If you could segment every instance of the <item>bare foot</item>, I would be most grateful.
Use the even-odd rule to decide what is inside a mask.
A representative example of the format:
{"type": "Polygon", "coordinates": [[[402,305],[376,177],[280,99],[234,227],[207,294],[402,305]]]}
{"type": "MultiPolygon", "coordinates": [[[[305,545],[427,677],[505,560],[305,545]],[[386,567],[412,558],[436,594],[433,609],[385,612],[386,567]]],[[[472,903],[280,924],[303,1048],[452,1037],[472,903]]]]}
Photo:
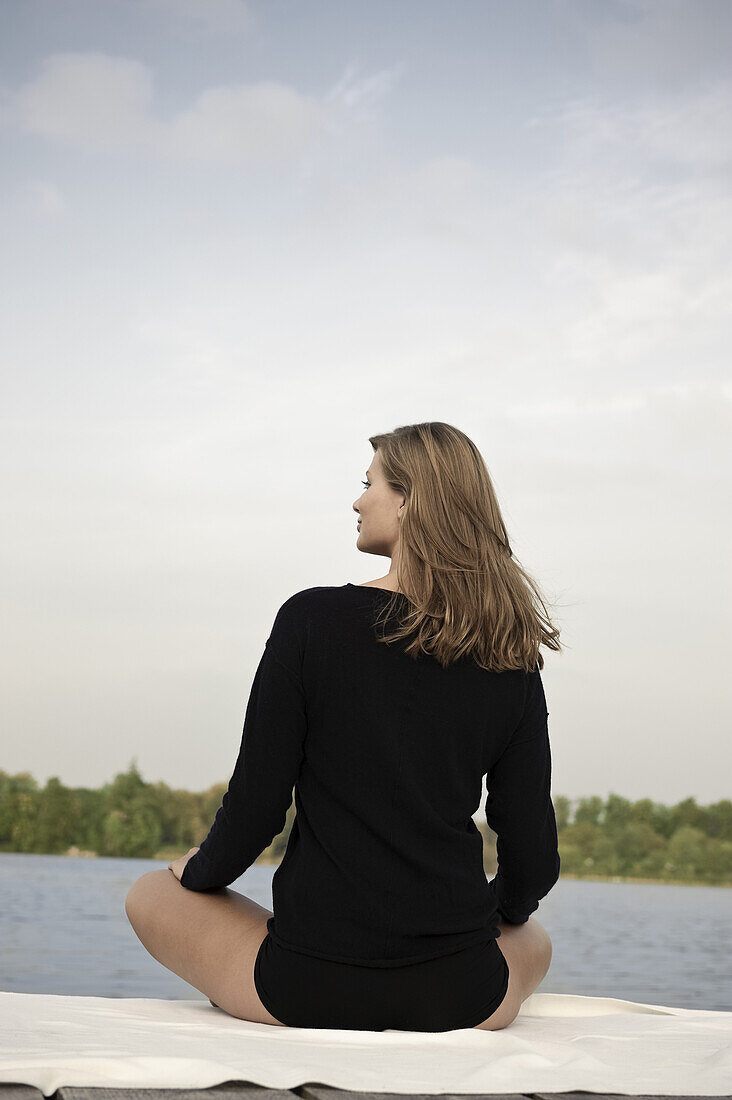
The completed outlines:
{"type": "Polygon", "coordinates": [[[209,998],[210,1003],[213,1007],[218,1008],[219,1006],[209,998]]]}

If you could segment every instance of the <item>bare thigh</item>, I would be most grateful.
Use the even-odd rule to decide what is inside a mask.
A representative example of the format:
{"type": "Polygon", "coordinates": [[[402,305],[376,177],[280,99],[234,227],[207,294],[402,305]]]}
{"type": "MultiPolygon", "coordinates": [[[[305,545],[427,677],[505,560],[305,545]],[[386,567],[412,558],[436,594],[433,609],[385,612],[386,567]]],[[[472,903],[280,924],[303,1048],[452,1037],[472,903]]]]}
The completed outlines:
{"type": "Polygon", "coordinates": [[[147,872],[133,884],[126,898],[125,909],[133,929],[145,948],[156,960],[207,996],[215,1006],[240,1019],[283,1026],[262,1004],[257,993],[253,975],[254,965],[259,948],[267,933],[266,923],[272,913],[249,898],[228,888],[213,892],[197,892],[186,889],[169,869],[147,872]]]}
{"type": "Polygon", "coordinates": [[[522,925],[499,924],[501,935],[496,942],[507,961],[509,971],[509,981],[506,995],[497,1010],[477,1027],[486,1030],[499,1030],[509,1025],[517,1016],[522,1003],[536,990],[548,971],[552,956],[552,945],[550,937],[538,920],[532,917],[522,925]]]}

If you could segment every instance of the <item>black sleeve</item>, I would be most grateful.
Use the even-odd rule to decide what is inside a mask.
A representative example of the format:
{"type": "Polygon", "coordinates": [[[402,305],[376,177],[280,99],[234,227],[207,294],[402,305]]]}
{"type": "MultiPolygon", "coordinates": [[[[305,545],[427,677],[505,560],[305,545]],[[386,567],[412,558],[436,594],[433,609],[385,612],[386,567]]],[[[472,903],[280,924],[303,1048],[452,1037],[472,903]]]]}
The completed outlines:
{"type": "Polygon", "coordinates": [[[207,891],[227,886],[240,876],[283,829],[303,757],[307,727],[305,697],[301,677],[302,637],[291,614],[291,601],[287,601],[279,610],[255,674],[247,707],[238,758],[221,805],[208,834],[184,868],[180,885],[195,891],[207,891]]]}
{"type": "Polygon", "coordinates": [[[497,836],[498,873],[489,884],[494,894],[500,919],[509,924],[524,924],[558,879],[560,870],[555,813],[551,798],[551,760],[545,695],[538,666],[527,678],[527,693],[522,718],[508,745],[487,775],[486,821],[497,836]]]}

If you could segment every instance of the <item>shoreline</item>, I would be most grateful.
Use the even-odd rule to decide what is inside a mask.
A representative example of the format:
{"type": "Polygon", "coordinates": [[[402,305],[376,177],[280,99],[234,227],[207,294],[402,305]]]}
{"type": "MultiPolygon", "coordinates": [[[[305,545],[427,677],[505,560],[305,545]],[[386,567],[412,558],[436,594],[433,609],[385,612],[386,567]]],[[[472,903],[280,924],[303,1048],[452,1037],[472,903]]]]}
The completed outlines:
{"type": "Polygon", "coordinates": [[[687,879],[653,878],[619,875],[585,875],[568,872],[564,873],[560,872],[560,880],[592,881],[649,884],[692,886],[707,886],[717,888],[732,888],[732,881],[713,882],[703,881],[691,881],[687,879]]]}
{"type": "MultiPolygon", "coordinates": [[[[560,880],[647,884],[652,885],[703,886],[717,888],[732,888],[732,881],[713,882],[668,878],[654,878],[642,876],[624,875],[580,874],[573,872],[560,872],[560,880]]],[[[58,855],[69,858],[100,858],[96,852],[83,850],[73,847],[63,853],[6,853],[4,854],[58,855]]],[[[170,861],[179,857],[179,852],[157,854],[149,859],[157,862],[170,861]]],[[[276,859],[258,857],[252,865],[278,866],[282,857],[276,859]]],[[[107,858],[134,858],[132,857],[103,857],[107,858]]],[[[496,872],[490,872],[491,876],[496,872]]]]}

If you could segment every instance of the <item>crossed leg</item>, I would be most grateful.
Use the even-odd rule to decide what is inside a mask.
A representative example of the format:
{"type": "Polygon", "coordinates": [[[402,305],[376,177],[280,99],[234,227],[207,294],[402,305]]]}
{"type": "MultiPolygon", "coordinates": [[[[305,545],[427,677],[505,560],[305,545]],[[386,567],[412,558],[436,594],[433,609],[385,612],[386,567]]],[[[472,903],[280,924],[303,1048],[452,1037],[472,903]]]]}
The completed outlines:
{"type": "Polygon", "coordinates": [[[538,987],[548,971],[552,957],[552,942],[546,930],[536,918],[532,916],[522,925],[512,925],[500,922],[500,935],[497,942],[509,966],[509,982],[506,994],[501,1004],[489,1018],[476,1026],[485,1030],[500,1030],[510,1025],[519,1013],[522,1004],[538,987]]]}
{"type": "MultiPolygon", "coordinates": [[[[186,890],[168,868],[147,872],[133,884],[126,898],[125,909],[133,929],[143,945],[156,960],[207,996],[213,1005],[240,1019],[286,1027],[269,1012],[260,1001],[254,982],[254,964],[260,947],[267,933],[266,922],[274,914],[249,898],[228,888],[209,893],[186,890]]],[[[539,985],[548,971],[552,955],[552,944],[547,932],[532,916],[523,926],[502,925],[498,943],[509,964],[509,986],[503,1002],[490,1018],[475,1026],[488,1030],[499,1030],[513,1022],[523,1002],[539,985]]]]}
{"type": "Polygon", "coordinates": [[[155,869],[136,880],[126,897],[125,910],[132,927],[145,948],[155,959],[208,997],[215,1006],[238,1018],[260,1023],[285,1026],[267,1011],[259,998],[254,982],[254,965],[259,948],[267,933],[266,923],[273,913],[249,898],[227,887],[215,892],[194,892],[183,887],[170,869],[155,869]]]}

